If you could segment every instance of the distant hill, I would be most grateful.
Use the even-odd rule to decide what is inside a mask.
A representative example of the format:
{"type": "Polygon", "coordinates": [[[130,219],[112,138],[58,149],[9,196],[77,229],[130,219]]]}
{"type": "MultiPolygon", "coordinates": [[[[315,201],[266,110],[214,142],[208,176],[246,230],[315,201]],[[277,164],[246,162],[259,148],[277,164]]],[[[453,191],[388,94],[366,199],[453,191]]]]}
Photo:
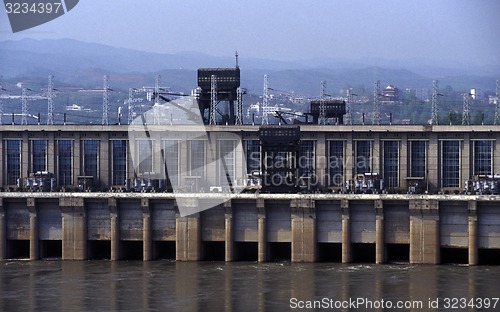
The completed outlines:
{"type": "MultiPolygon", "coordinates": [[[[45,80],[49,74],[55,75],[58,84],[87,87],[102,85],[102,75],[110,74],[110,85],[116,88],[140,87],[144,85],[152,85],[157,74],[161,74],[163,83],[179,91],[188,91],[196,86],[196,69],[202,67],[234,67],[234,56],[217,57],[195,52],[186,52],[175,54],[152,53],[83,42],[70,39],[44,40],[23,39],[19,41],[0,41],[0,73],[6,80],[45,80]]],[[[390,60],[376,59],[352,61],[326,58],[320,59],[310,59],[294,62],[289,62],[248,58],[241,54],[240,63],[242,71],[242,86],[247,87],[253,94],[261,94],[263,75],[268,74],[270,78],[270,85],[274,89],[308,95],[319,94],[320,80],[327,80],[329,92],[336,93],[340,88],[355,87],[371,90],[374,80],[381,80],[382,85],[392,84],[402,88],[431,88],[433,79],[440,79],[442,87],[449,84],[456,90],[467,90],[473,87],[485,90],[495,90],[495,79],[500,77],[500,67],[474,68],[454,68],[438,66],[427,60],[390,60]]]]}

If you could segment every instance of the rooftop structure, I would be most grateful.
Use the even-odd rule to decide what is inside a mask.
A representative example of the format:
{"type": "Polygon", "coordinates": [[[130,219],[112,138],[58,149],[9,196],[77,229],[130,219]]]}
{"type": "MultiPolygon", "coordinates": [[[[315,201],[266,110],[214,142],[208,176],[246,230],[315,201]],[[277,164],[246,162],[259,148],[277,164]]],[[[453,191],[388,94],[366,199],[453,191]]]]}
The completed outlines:
{"type": "Polygon", "coordinates": [[[234,125],[236,122],[236,114],[235,103],[238,99],[238,89],[240,86],[240,68],[200,68],[198,71],[198,86],[201,90],[198,101],[200,112],[205,124],[209,124],[210,118],[220,124],[229,124],[234,125]],[[216,80],[215,80],[217,90],[214,90],[216,94],[215,99],[216,103],[213,103],[212,88],[212,76],[215,76],[216,80]],[[212,111],[217,116],[210,116],[212,111]],[[226,105],[218,104],[225,101],[226,105]],[[211,104],[217,106],[211,109],[211,104]]]}

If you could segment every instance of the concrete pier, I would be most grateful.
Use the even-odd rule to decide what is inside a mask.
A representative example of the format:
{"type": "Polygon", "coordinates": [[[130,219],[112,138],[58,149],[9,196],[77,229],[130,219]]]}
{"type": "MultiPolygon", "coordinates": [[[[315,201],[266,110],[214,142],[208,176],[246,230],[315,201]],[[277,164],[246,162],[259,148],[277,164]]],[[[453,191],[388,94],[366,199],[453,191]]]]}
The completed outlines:
{"type": "Polygon", "coordinates": [[[292,233],[291,254],[291,262],[315,262],[317,258],[316,244],[317,240],[316,235],[316,219],[315,204],[313,200],[307,199],[296,199],[291,201],[291,229],[292,233]]]}
{"type": "Polygon", "coordinates": [[[258,261],[263,262],[267,261],[267,237],[266,233],[267,229],[266,220],[266,212],[265,203],[264,199],[258,199],[256,202],[258,213],[258,261]]]}
{"type": "Polygon", "coordinates": [[[225,230],[225,261],[229,262],[234,260],[234,241],[233,222],[233,218],[231,200],[224,203],[225,230]]]}
{"type": "Polygon", "coordinates": [[[3,205],[3,200],[4,199],[0,198],[0,260],[4,260],[6,257],[7,247],[6,249],[7,239],[7,233],[6,224],[5,211],[3,205]]]}
{"type": "Polygon", "coordinates": [[[414,200],[410,202],[410,263],[415,264],[436,264],[440,263],[439,223],[439,202],[434,200],[414,200]]]}
{"type": "MultiPolygon", "coordinates": [[[[3,192],[0,197],[0,259],[27,258],[34,260],[42,258],[60,258],[64,260],[109,259],[114,261],[124,259],[140,259],[147,261],[165,258],[183,261],[217,260],[222,261],[255,261],[264,262],[277,259],[295,262],[336,261],[344,263],[363,262],[382,264],[394,261],[416,264],[436,264],[458,260],[461,264],[477,265],[496,262],[500,255],[500,211],[491,197],[454,195],[449,196],[310,194],[241,194],[232,196],[229,200],[210,209],[181,217],[172,194],[164,193],[12,193],[3,192]]],[[[201,201],[219,196],[212,194],[186,194],[183,203],[197,211],[201,201]]]]}
{"type": "MultiPolygon", "coordinates": [[[[200,214],[196,213],[191,215],[183,217],[177,214],[176,221],[176,259],[182,261],[196,261],[201,260],[201,229],[200,214]]],[[[193,199],[190,203],[194,209],[198,205],[198,199],[193,199]]]]}
{"type": "Polygon", "coordinates": [[[342,263],[347,263],[351,262],[351,226],[350,221],[349,200],[341,200],[342,218],[342,263]]]}
{"type": "Polygon", "coordinates": [[[120,220],[119,215],[119,211],[117,205],[117,200],[113,198],[108,199],[108,203],[110,214],[110,220],[111,242],[111,261],[115,261],[120,259],[120,228],[119,224],[120,220]]]}
{"type": "Polygon", "coordinates": [[[38,213],[36,205],[34,198],[27,198],[27,207],[29,212],[30,234],[30,243],[29,256],[30,260],[36,260],[40,258],[39,249],[40,244],[39,239],[39,234],[38,213]]]}
{"type": "Polygon", "coordinates": [[[85,207],[83,198],[61,198],[59,201],[59,205],[61,209],[62,217],[62,260],[87,260],[87,221],[85,207]]]}
{"type": "Polygon", "coordinates": [[[468,261],[471,266],[479,264],[478,253],[478,231],[477,208],[477,202],[468,202],[468,210],[469,214],[468,219],[468,261]]]}
{"type": "Polygon", "coordinates": [[[145,198],[141,200],[141,206],[143,214],[143,261],[148,261],[152,260],[152,251],[151,218],[150,206],[149,199],[145,198]]]}
{"type": "Polygon", "coordinates": [[[380,264],[385,263],[385,244],[384,221],[384,216],[383,201],[379,200],[375,200],[376,220],[376,258],[375,263],[380,264]]]}

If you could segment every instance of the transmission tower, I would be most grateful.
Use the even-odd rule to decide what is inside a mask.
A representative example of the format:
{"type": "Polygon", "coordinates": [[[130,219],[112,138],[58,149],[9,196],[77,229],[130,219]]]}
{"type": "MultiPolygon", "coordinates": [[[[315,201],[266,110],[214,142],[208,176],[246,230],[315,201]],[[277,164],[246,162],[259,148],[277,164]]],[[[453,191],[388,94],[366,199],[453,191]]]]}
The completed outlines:
{"type": "Polygon", "coordinates": [[[326,97],[326,81],[321,81],[320,92],[320,99],[319,114],[318,121],[320,125],[325,125],[326,123],[326,103],[325,105],[326,97]]]}
{"type": "Polygon", "coordinates": [[[217,76],[215,75],[211,75],[211,97],[209,113],[209,124],[212,125],[216,125],[216,118],[215,112],[216,114],[217,96],[217,76]]]}
{"type": "Polygon", "coordinates": [[[135,106],[133,100],[133,93],[134,89],[133,88],[129,88],[127,104],[128,104],[128,123],[129,125],[132,124],[135,113],[135,106]]]}
{"type": "Polygon", "coordinates": [[[235,124],[238,125],[242,125],[243,123],[243,90],[240,86],[237,90],[237,107],[235,124]]]}
{"type": "Polygon", "coordinates": [[[494,124],[496,125],[500,124],[500,79],[496,81],[496,94],[495,111],[494,124]]]}
{"type": "Polygon", "coordinates": [[[160,84],[161,76],[159,75],[158,74],[155,80],[155,102],[153,106],[153,124],[158,125],[160,124],[160,105],[159,101],[160,97],[160,84]]]}
{"type": "Polygon", "coordinates": [[[109,123],[108,117],[109,105],[109,77],[108,75],[104,75],[103,80],[103,108],[102,125],[108,125],[109,123]]]}
{"type": "Polygon", "coordinates": [[[47,92],[48,106],[47,125],[53,125],[54,123],[53,117],[54,105],[53,99],[55,95],[55,91],[53,81],[54,76],[50,75],[49,74],[48,81],[48,87],[47,92]]]}
{"type": "Polygon", "coordinates": [[[269,88],[269,84],[268,75],[264,75],[264,83],[263,92],[262,111],[262,125],[268,125],[269,123],[268,117],[267,113],[268,113],[269,88]]]}
{"type": "Polygon", "coordinates": [[[21,124],[23,125],[27,125],[28,123],[27,116],[28,118],[28,91],[32,91],[30,89],[26,88],[22,88],[22,115],[21,124]]]}
{"type": "Polygon", "coordinates": [[[352,125],[352,105],[354,97],[354,95],[351,91],[353,90],[349,89],[347,91],[348,93],[346,107],[346,124],[348,125],[352,125]]]}
{"type": "Polygon", "coordinates": [[[2,92],[7,90],[3,87],[2,82],[2,78],[4,77],[0,76],[0,125],[4,124],[2,123],[3,111],[3,103],[1,97],[2,92]]]}
{"type": "Polygon", "coordinates": [[[374,89],[373,98],[374,96],[373,103],[374,103],[373,110],[373,117],[372,124],[375,125],[375,124],[379,126],[381,117],[380,114],[380,103],[379,99],[380,91],[380,82],[381,81],[377,80],[374,85],[374,89]]]}
{"type": "Polygon", "coordinates": [[[470,123],[470,105],[471,97],[469,93],[465,93],[463,97],[463,108],[462,125],[469,125],[470,123]]]}
{"type": "Polygon", "coordinates": [[[136,102],[140,102],[143,100],[139,98],[134,98],[134,92],[138,90],[134,88],[129,88],[128,98],[125,103],[127,104],[128,108],[128,124],[132,124],[133,120],[136,115],[135,108],[136,108],[135,104],[136,102]]]}
{"type": "Polygon", "coordinates": [[[438,100],[439,84],[438,80],[433,80],[432,101],[431,121],[432,126],[433,125],[438,125],[438,111],[439,113],[438,100]]]}

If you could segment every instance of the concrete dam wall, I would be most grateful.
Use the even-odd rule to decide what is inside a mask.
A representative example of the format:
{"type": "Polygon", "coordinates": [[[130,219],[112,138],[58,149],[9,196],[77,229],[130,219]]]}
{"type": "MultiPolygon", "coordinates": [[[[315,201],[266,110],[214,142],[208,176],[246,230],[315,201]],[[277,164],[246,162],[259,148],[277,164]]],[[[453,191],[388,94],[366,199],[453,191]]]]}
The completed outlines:
{"type": "Polygon", "coordinates": [[[108,259],[112,260],[131,259],[139,260],[172,259],[183,261],[218,260],[223,261],[273,261],[288,260],[294,262],[365,262],[372,263],[405,262],[416,264],[460,263],[472,265],[483,264],[500,264],[500,207],[498,195],[430,195],[348,194],[247,194],[229,195],[225,202],[210,209],[182,217],[179,213],[175,198],[184,197],[195,207],[202,201],[211,200],[224,195],[210,194],[133,193],[38,193],[4,192],[0,194],[0,259],[27,258],[31,259],[56,258],[66,260],[108,259]]]}

